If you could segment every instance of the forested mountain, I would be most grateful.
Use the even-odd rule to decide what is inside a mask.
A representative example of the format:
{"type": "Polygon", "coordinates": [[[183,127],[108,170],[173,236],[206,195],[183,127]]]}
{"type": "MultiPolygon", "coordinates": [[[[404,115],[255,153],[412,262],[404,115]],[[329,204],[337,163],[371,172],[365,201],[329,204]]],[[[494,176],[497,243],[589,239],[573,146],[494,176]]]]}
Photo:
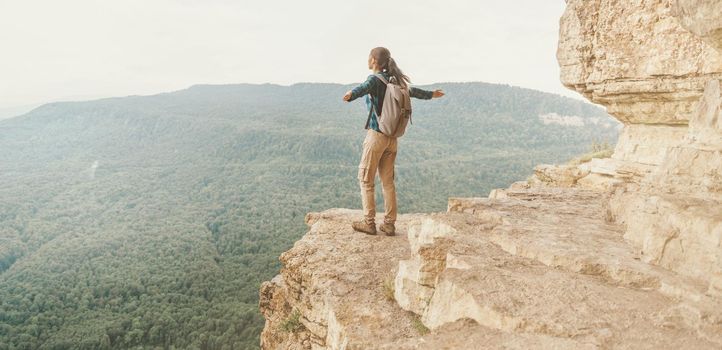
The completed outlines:
{"type": "MultiPolygon", "coordinates": [[[[346,104],[341,98],[351,85],[303,83],[290,86],[241,84],[216,86],[202,85],[171,93],[44,105],[25,115],[0,121],[0,349],[100,349],[161,348],[239,349],[257,348],[263,320],[256,307],[259,283],[275,276],[279,267],[277,257],[305,232],[304,213],[335,207],[361,208],[356,176],[367,113],[362,99],[346,104]]],[[[616,142],[616,123],[600,108],[570,98],[514,87],[481,83],[442,83],[420,88],[443,89],[447,96],[429,101],[413,100],[413,123],[400,141],[396,175],[400,212],[445,211],[447,196],[486,196],[490,190],[527,178],[535,164],[565,161],[586,150],[593,141],[616,142]]]]}

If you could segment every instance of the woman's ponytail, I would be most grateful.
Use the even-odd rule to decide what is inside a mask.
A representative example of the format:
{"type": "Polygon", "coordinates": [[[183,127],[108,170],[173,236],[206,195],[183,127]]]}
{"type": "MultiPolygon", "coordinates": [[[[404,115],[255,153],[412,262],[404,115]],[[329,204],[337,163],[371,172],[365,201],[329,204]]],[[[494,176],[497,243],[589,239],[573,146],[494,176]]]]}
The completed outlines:
{"type": "Polygon", "coordinates": [[[393,58],[389,57],[387,67],[389,74],[396,78],[396,80],[400,85],[404,86],[408,86],[410,83],[410,78],[404,74],[398,66],[393,58]]]}
{"type": "Polygon", "coordinates": [[[407,86],[411,82],[409,77],[403,73],[401,69],[397,65],[395,61],[391,56],[389,50],[383,47],[377,47],[372,49],[370,55],[377,61],[379,66],[384,70],[385,70],[395,79],[396,83],[403,86],[407,86]]]}

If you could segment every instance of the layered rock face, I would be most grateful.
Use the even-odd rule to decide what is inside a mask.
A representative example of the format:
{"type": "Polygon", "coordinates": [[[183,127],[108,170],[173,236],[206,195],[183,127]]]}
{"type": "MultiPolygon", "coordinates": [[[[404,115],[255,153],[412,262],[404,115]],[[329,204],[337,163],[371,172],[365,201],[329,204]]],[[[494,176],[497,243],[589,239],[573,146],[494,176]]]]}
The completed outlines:
{"type": "Polygon", "coordinates": [[[280,275],[262,285],[260,307],[267,321],[260,341],[263,349],[444,349],[535,348],[576,349],[620,348],[639,349],[716,349],[722,346],[722,311],[719,298],[708,296],[704,282],[641,261],[635,249],[624,240],[624,225],[609,220],[608,200],[601,191],[576,188],[530,187],[522,182],[502,191],[500,198],[450,198],[448,213],[401,215],[397,223],[398,236],[372,236],[353,232],[349,223],[361,215],[360,210],[335,209],[307,215],[309,232],[281,257],[283,267],[280,275]]]}
{"type": "Polygon", "coordinates": [[[718,1],[700,0],[678,0],[674,2],[675,8],[675,15],[680,21],[683,27],[704,40],[709,44],[715,47],[718,51],[722,51],[722,17],[718,14],[722,13],[722,3],[718,1]]]}
{"type": "MultiPolygon", "coordinates": [[[[708,80],[722,77],[722,55],[709,44],[682,26],[676,13],[691,13],[685,16],[687,23],[709,22],[708,17],[719,16],[719,12],[706,12],[705,8],[718,1],[635,0],[622,2],[612,1],[567,1],[567,8],[560,22],[560,37],[557,57],[560,65],[562,83],[580,93],[593,102],[606,106],[609,113],[626,124],[612,158],[649,164],[658,164],[664,159],[661,150],[682,140],[686,132],[686,126],[696,110],[696,105],[708,80]],[[696,16],[703,12],[706,16],[696,16]]],[[[718,33],[708,28],[700,28],[701,33],[718,33]]]]}
{"type": "Polygon", "coordinates": [[[707,0],[636,0],[621,2],[609,0],[569,0],[560,24],[559,59],[562,83],[603,106],[625,126],[611,158],[595,159],[578,165],[539,165],[528,181],[515,183],[506,189],[495,189],[486,198],[451,198],[447,213],[401,215],[397,224],[397,237],[369,236],[353,232],[349,222],[361,216],[360,211],[337,209],[307,215],[308,233],[282,256],[282,274],[262,285],[260,307],[267,321],[260,341],[263,349],[440,349],[535,348],[580,349],[618,348],[633,349],[722,349],[722,50],[722,2],[707,0]]]}
{"type": "Polygon", "coordinates": [[[643,260],[710,283],[709,293],[718,293],[722,267],[722,136],[720,108],[720,81],[722,71],[722,2],[699,0],[657,1],[633,1],[624,6],[612,1],[570,1],[561,22],[561,35],[558,55],[563,83],[581,93],[591,101],[606,106],[610,114],[626,124],[611,159],[592,162],[591,177],[578,180],[580,186],[616,187],[610,203],[612,213],[618,222],[626,224],[625,237],[638,251],[643,260]]]}

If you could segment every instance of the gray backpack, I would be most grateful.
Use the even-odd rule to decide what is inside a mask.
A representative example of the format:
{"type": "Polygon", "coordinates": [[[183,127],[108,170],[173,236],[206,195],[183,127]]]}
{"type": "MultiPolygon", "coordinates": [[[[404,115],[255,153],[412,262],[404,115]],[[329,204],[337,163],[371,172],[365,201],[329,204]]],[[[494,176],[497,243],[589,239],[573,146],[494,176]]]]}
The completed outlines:
{"type": "MultiPolygon", "coordinates": [[[[374,75],[381,80],[386,85],[386,89],[383,102],[381,113],[377,113],[378,123],[380,131],[384,134],[388,136],[397,138],[403,135],[407,126],[411,121],[411,104],[409,91],[408,87],[402,86],[393,82],[389,83],[381,74],[374,75]]],[[[375,109],[375,105],[372,99],[372,108],[369,114],[369,121],[371,116],[371,112],[375,109]]],[[[369,122],[367,121],[367,129],[369,122]]]]}

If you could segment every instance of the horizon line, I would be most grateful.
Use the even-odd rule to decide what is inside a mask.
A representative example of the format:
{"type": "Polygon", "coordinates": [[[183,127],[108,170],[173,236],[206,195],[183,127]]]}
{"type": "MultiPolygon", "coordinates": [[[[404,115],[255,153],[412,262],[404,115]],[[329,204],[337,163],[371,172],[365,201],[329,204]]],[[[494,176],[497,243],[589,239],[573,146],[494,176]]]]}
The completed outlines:
{"type": "MultiPolygon", "coordinates": [[[[179,92],[200,86],[222,86],[245,85],[253,85],[257,86],[270,85],[282,87],[291,87],[302,84],[313,84],[338,85],[343,86],[360,84],[361,82],[344,83],[332,82],[299,81],[288,84],[268,82],[259,83],[247,82],[225,83],[198,83],[192,84],[180,89],[164,91],[146,94],[136,94],[105,96],[94,96],[90,95],[84,96],[69,96],[43,102],[33,103],[18,105],[0,106],[0,110],[27,109],[27,111],[15,116],[19,116],[27,113],[41,106],[58,103],[76,103],[96,101],[108,99],[114,99],[132,97],[148,97],[179,92]]],[[[572,99],[595,105],[580,95],[576,96],[571,96],[563,95],[557,92],[553,92],[542,90],[506,83],[498,83],[475,80],[473,81],[447,81],[419,84],[411,84],[418,86],[425,86],[437,84],[466,84],[470,83],[494,85],[498,85],[535,91],[572,99]]],[[[5,119],[13,118],[14,116],[4,116],[0,115],[0,120],[5,119]]]]}

